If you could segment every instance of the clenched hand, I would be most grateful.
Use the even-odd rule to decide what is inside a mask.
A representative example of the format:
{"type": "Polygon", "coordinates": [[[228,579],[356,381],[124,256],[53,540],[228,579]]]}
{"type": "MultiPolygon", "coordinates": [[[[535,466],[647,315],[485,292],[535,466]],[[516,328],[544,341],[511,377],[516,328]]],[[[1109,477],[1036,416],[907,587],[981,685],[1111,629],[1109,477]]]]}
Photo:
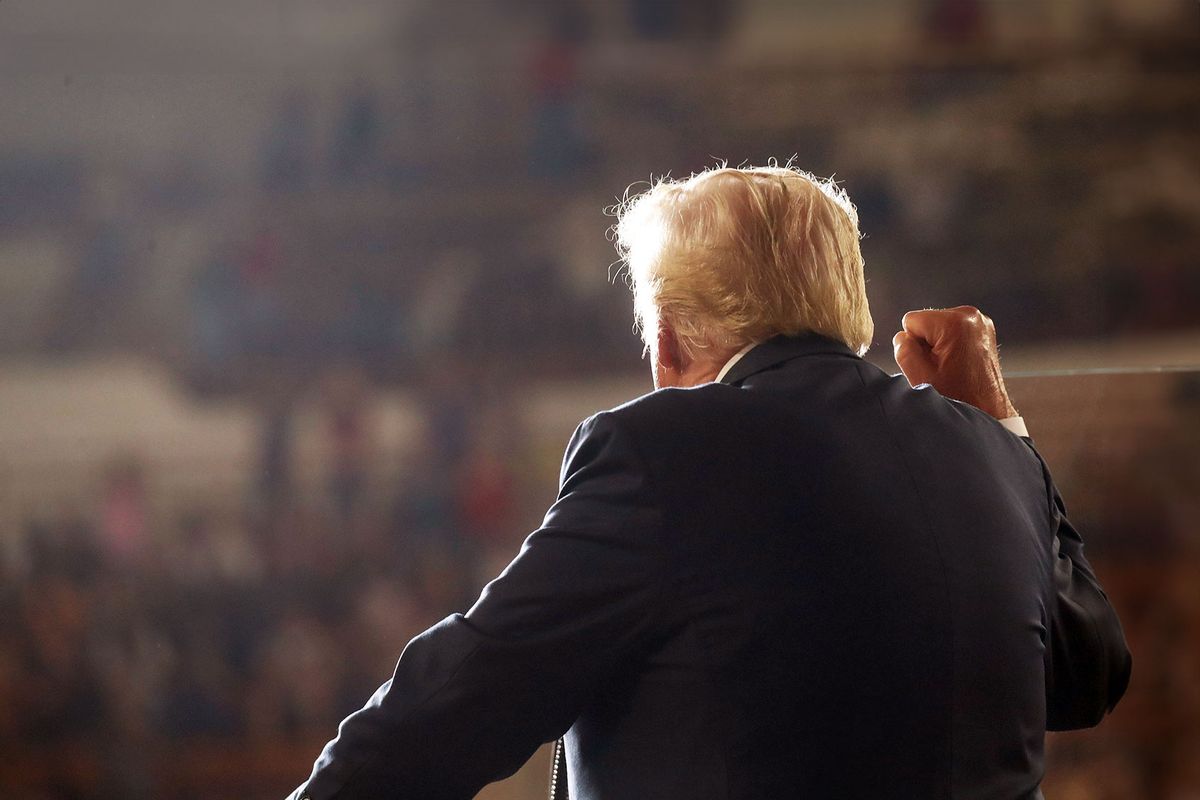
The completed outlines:
{"type": "Polygon", "coordinates": [[[1009,398],[1000,368],[995,327],[991,319],[972,306],[960,306],[955,308],[911,311],[904,315],[902,322],[903,330],[895,334],[893,341],[895,359],[911,385],[930,384],[943,396],[971,404],[999,419],[1018,416],[1009,398]]]}

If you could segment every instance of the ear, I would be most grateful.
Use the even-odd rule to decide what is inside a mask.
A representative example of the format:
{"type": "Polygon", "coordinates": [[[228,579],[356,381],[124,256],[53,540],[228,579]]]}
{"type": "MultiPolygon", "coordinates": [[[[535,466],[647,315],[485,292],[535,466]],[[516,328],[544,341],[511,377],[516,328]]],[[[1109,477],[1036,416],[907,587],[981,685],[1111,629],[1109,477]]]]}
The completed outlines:
{"type": "Polygon", "coordinates": [[[656,359],[661,367],[674,371],[681,371],[682,367],[681,351],[677,337],[672,327],[665,320],[658,323],[656,359]]]}
{"type": "Polygon", "coordinates": [[[654,385],[656,389],[681,386],[684,365],[678,339],[672,327],[666,321],[658,320],[657,327],[653,368],[654,385]]]}

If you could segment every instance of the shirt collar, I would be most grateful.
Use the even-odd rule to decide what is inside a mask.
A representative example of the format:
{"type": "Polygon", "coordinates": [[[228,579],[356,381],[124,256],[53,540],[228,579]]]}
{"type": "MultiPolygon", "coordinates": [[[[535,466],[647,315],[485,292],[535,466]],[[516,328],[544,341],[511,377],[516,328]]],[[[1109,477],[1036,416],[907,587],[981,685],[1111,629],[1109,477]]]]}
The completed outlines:
{"type": "Polygon", "coordinates": [[[795,358],[817,355],[829,355],[856,358],[859,357],[844,344],[812,332],[804,332],[794,336],[778,335],[751,346],[731,359],[717,379],[726,384],[737,385],[748,377],[795,358]]]}
{"type": "Polygon", "coordinates": [[[738,361],[759,343],[752,341],[742,348],[727,361],[717,375],[714,381],[719,383],[738,361]]]}

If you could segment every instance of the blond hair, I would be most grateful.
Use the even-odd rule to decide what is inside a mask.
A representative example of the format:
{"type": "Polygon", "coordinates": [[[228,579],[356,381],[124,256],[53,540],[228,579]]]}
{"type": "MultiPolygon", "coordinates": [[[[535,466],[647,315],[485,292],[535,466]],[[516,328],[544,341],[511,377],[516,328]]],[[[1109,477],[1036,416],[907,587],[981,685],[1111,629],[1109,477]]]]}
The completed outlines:
{"type": "Polygon", "coordinates": [[[615,244],[627,268],[634,299],[636,325],[649,348],[659,317],[669,322],[681,346],[690,356],[710,348],[735,348],[779,334],[793,335],[809,331],[843,342],[860,356],[869,348],[874,330],[866,296],[856,210],[843,190],[834,183],[793,168],[789,165],[748,168],[717,167],[679,180],[662,178],[641,194],[627,197],[616,209],[615,244]]]}

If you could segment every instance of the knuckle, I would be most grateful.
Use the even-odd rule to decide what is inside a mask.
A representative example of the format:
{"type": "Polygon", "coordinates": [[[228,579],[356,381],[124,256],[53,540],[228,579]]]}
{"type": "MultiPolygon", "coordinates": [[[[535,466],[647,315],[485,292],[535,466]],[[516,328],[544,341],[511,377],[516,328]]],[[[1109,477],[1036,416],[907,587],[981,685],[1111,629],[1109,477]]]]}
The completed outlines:
{"type": "Polygon", "coordinates": [[[970,328],[982,324],[986,318],[978,308],[968,305],[963,305],[952,310],[959,325],[964,328],[970,328]]]}

